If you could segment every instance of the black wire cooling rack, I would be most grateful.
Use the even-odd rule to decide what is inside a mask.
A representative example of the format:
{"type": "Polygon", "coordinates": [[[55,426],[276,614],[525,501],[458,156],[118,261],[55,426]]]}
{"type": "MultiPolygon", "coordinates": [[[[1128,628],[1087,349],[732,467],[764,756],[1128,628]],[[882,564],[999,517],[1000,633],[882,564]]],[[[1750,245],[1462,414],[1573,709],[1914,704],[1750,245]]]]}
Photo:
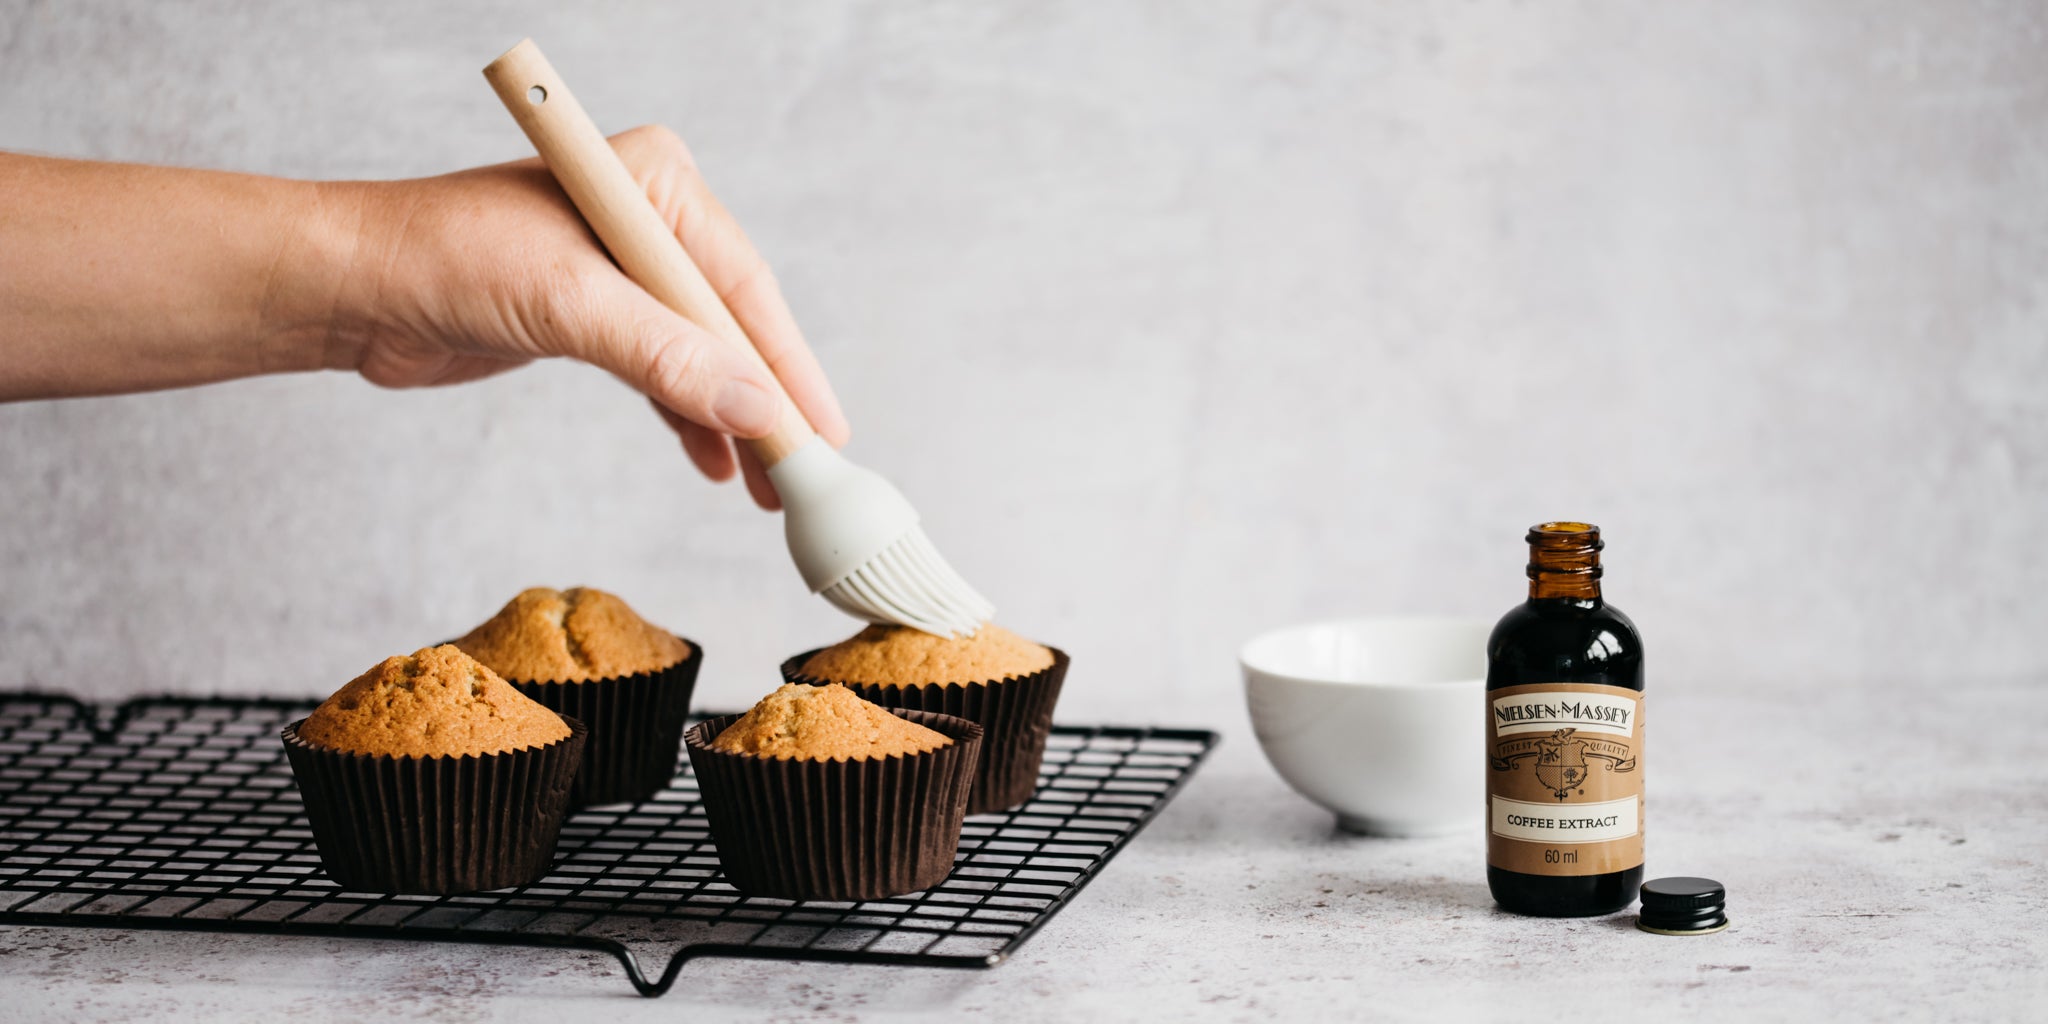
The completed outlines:
{"type": "Polygon", "coordinates": [[[952,876],[931,890],[881,902],[797,902],[744,896],[723,880],[687,762],[670,788],[649,802],[580,811],[563,827],[556,867],[542,881],[520,888],[446,897],[347,892],[323,875],[277,732],[312,708],[308,701],[149,698],[104,709],[59,696],[0,693],[0,924],[343,936],[595,949],[614,954],[641,995],[667,992],[687,960],[707,956],[968,968],[990,968],[1008,957],[1084,886],[1182,787],[1218,739],[1213,731],[1055,727],[1034,799],[1015,811],[968,818],[952,876]],[[652,981],[639,964],[671,950],[664,970],[652,981]]]}

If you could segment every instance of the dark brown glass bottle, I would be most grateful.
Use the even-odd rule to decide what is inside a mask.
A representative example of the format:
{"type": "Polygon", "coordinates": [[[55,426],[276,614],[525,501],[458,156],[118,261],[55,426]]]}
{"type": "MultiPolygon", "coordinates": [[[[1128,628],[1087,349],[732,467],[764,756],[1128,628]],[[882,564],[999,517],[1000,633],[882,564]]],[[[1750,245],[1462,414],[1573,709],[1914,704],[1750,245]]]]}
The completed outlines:
{"type": "Polygon", "coordinates": [[[1633,901],[1642,878],[1642,732],[1643,650],[1635,625],[1601,596],[1600,531],[1589,523],[1551,522],[1530,529],[1529,599],[1503,616],[1490,636],[1487,699],[1488,883],[1496,903],[1510,912],[1543,916],[1590,916],[1621,910],[1633,901]]]}

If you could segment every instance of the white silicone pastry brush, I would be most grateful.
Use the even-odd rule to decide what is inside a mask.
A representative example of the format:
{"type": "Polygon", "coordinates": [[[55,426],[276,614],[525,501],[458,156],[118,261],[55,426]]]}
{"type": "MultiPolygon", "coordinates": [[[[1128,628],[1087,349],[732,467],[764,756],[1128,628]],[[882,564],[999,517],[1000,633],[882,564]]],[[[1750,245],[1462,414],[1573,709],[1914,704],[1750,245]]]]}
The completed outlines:
{"type": "MultiPolygon", "coordinates": [[[[783,503],[787,544],[806,585],[851,615],[871,622],[903,624],[940,636],[971,633],[993,616],[993,607],[946,564],[922,531],[917,512],[900,492],[881,476],[847,461],[815,433],[778,384],[782,410],[776,429],[766,437],[743,441],[763,464],[783,503]]],[[[628,277],[689,320],[761,361],[759,353],[607,142],[531,39],[519,43],[484,69],[485,76],[566,193],[628,277]]]]}

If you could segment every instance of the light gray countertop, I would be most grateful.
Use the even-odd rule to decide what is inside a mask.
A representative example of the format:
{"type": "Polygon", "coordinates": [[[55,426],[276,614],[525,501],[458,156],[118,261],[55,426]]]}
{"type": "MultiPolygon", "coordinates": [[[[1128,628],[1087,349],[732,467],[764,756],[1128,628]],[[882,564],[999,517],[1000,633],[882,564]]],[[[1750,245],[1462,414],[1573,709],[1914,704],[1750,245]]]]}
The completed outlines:
{"type": "Polygon", "coordinates": [[[2048,993],[2048,692],[2038,680],[1778,686],[1718,683],[1653,687],[1661,722],[1648,775],[1649,874],[1707,874],[1729,885],[1732,928],[1714,937],[1666,938],[1637,932],[1631,915],[1571,921],[1521,919],[1494,911],[1484,887],[1481,833],[1426,840],[1367,839],[1336,833],[1328,815],[1290,793],[1265,765],[1240,715],[1216,714],[1227,741],[1173,805],[1011,961],[984,972],[721,961],[692,962],[666,998],[639,999],[612,958],[589,952],[326,939],[30,928],[0,928],[0,1004],[9,1020],[545,1020],[600,1013],[611,1019],[1129,1019],[1134,1020],[1463,1019],[1598,1016],[1896,1020],[2034,1018],[2048,993]]]}

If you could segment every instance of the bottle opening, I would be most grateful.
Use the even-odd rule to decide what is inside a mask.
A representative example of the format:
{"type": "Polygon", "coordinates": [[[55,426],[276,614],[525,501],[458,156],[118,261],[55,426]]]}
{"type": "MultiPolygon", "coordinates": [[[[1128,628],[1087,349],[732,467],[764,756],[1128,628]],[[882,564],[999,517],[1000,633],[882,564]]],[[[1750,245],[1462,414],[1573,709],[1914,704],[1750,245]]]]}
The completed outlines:
{"type": "Polygon", "coordinates": [[[1530,561],[1526,568],[1532,584],[1531,597],[1598,598],[1598,581],[1602,574],[1599,553],[1604,547],[1598,526],[1576,521],[1551,521],[1532,526],[1525,538],[1530,546],[1530,561]]]}

